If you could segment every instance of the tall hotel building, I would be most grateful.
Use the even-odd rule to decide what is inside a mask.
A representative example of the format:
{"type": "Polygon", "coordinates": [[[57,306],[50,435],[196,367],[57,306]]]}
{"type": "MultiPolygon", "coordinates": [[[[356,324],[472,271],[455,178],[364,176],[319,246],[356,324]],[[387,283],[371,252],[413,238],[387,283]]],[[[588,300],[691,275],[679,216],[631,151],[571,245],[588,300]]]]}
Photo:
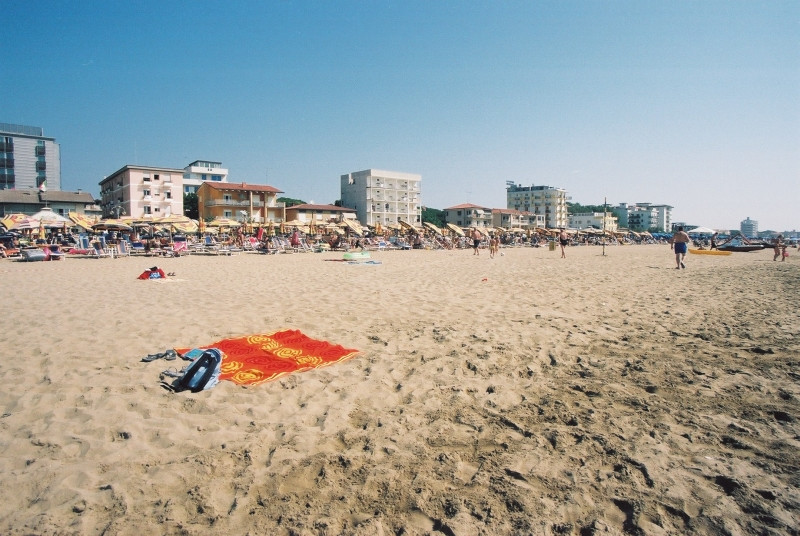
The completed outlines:
{"type": "Polygon", "coordinates": [[[367,170],[341,175],[341,202],[343,207],[355,210],[359,222],[366,225],[386,225],[396,223],[400,220],[413,225],[420,225],[422,221],[421,188],[421,175],[372,169],[367,170]]]}
{"type": "Polygon", "coordinates": [[[54,138],[44,137],[42,127],[25,126],[5,123],[0,123],[0,190],[7,189],[34,189],[39,188],[46,183],[46,189],[53,190],[61,190],[61,176],[60,147],[54,138]]]}
{"type": "Polygon", "coordinates": [[[507,180],[507,208],[525,212],[529,212],[543,217],[546,228],[566,228],[568,224],[568,211],[566,203],[567,199],[566,190],[547,186],[522,186],[507,180]]]}

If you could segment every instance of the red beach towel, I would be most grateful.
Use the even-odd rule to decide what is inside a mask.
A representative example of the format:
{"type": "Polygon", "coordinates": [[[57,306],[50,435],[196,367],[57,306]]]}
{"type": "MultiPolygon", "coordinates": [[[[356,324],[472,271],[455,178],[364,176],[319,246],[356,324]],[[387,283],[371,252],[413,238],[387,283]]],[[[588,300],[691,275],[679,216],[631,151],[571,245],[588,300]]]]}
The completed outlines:
{"type": "MultiPolygon", "coordinates": [[[[347,348],[324,341],[312,339],[298,330],[284,330],[271,333],[253,335],[236,338],[224,339],[199,348],[217,348],[223,352],[220,380],[227,380],[242,385],[256,385],[274,380],[287,374],[310,370],[346,360],[358,354],[357,350],[347,348]]],[[[191,348],[174,348],[180,354],[186,353],[191,348]]]]}

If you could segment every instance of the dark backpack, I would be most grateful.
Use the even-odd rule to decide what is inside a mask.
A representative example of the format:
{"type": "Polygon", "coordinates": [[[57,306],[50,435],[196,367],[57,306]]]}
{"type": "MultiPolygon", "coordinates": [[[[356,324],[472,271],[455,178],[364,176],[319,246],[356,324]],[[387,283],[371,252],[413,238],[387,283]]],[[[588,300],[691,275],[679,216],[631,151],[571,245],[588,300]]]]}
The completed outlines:
{"type": "Polygon", "coordinates": [[[218,383],[221,370],[222,354],[217,348],[212,348],[204,351],[202,355],[194,360],[185,370],[183,374],[180,378],[176,379],[172,386],[175,392],[189,390],[194,393],[211,388],[218,383]]]}

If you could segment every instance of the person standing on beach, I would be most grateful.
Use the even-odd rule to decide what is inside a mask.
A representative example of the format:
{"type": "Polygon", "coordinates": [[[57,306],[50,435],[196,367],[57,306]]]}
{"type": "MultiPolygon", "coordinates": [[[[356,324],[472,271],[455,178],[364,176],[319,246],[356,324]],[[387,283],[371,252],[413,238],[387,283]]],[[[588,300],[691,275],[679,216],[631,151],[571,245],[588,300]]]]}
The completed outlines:
{"type": "Polygon", "coordinates": [[[471,237],[473,241],[473,247],[474,251],[473,255],[479,255],[479,248],[481,240],[481,233],[477,228],[473,228],[471,233],[471,237]]]}
{"type": "Polygon", "coordinates": [[[679,226],[677,230],[673,235],[671,242],[671,246],[675,253],[676,263],[676,269],[686,268],[685,267],[684,259],[688,250],[688,245],[692,239],[689,236],[684,230],[682,226],[679,226]]]}
{"type": "Polygon", "coordinates": [[[494,258],[499,248],[499,238],[496,237],[498,236],[491,236],[489,240],[489,250],[490,258],[494,258]]]}
{"type": "Polygon", "coordinates": [[[561,251],[561,258],[565,258],[565,248],[569,242],[569,238],[564,228],[560,228],[559,240],[561,251]]]}

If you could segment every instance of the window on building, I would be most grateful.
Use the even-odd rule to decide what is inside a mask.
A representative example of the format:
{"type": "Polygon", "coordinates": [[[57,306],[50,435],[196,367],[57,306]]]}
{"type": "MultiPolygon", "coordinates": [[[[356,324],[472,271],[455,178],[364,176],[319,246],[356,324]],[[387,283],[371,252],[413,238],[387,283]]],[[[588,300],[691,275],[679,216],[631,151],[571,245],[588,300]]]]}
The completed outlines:
{"type": "Polygon", "coordinates": [[[143,209],[144,214],[151,214],[152,212],[151,207],[149,206],[144,206],[143,209]]]}
{"type": "Polygon", "coordinates": [[[166,199],[172,199],[171,192],[172,191],[168,191],[164,193],[166,199]]]}
{"type": "Polygon", "coordinates": [[[143,195],[146,197],[150,196],[151,194],[150,190],[148,189],[144,189],[143,191],[143,195]]]}
{"type": "Polygon", "coordinates": [[[160,179],[160,175],[155,173],[153,177],[155,181],[159,181],[160,179]]]}

